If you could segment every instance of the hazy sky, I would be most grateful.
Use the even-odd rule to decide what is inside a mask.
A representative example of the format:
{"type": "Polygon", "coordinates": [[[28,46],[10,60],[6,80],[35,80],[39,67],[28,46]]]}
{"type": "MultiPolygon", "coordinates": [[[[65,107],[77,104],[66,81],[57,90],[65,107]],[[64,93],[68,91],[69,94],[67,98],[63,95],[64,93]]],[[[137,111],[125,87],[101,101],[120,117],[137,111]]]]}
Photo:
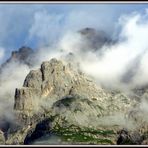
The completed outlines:
{"type": "Polygon", "coordinates": [[[72,30],[78,30],[85,27],[93,27],[105,30],[107,33],[112,34],[114,33],[116,25],[118,19],[121,15],[130,13],[134,11],[144,11],[148,6],[148,4],[52,4],[0,4],[0,48],[4,48],[8,56],[12,50],[17,49],[23,45],[26,45],[35,48],[42,45],[51,43],[56,41],[65,31],[72,30]]]}

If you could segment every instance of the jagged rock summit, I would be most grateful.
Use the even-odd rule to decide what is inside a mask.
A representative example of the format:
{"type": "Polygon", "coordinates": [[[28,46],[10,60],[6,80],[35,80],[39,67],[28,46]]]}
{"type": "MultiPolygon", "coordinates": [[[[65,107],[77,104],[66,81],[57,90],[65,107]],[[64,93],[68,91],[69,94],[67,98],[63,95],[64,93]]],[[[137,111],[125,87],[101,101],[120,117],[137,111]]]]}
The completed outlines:
{"type": "MultiPolygon", "coordinates": [[[[27,76],[21,89],[16,89],[15,98],[15,102],[14,109],[16,110],[25,111],[29,110],[30,111],[36,109],[37,101],[39,106],[46,99],[46,103],[51,102],[57,101],[67,96],[73,96],[77,95],[82,97],[79,98],[86,98],[91,101],[97,103],[101,104],[101,103],[105,105],[109,100],[118,97],[116,96],[123,98],[115,101],[119,103],[122,100],[125,105],[121,111],[126,110],[126,106],[128,109],[128,104],[124,103],[125,100],[130,103],[130,99],[124,95],[120,93],[116,93],[114,94],[101,88],[101,87],[95,84],[95,82],[88,77],[83,73],[77,70],[72,68],[70,63],[65,63],[62,61],[56,59],[52,59],[49,61],[43,62],[41,65],[40,69],[36,70],[32,70],[27,76]]],[[[119,107],[121,106],[122,107],[124,105],[120,105],[119,107]]]]}
{"type": "MultiPolygon", "coordinates": [[[[60,128],[70,125],[74,125],[80,128],[86,127],[89,128],[99,128],[104,127],[113,129],[119,126],[121,128],[125,126],[126,122],[125,118],[129,110],[134,106],[136,102],[125,95],[119,92],[108,91],[102,88],[96,84],[94,80],[90,78],[78,69],[73,67],[71,63],[68,63],[54,58],[49,61],[46,61],[42,63],[40,68],[36,70],[31,70],[29,74],[26,77],[22,88],[17,88],[15,92],[15,100],[14,109],[15,111],[21,126],[16,127],[15,130],[11,129],[9,130],[8,137],[6,144],[19,144],[28,143],[28,139],[34,139],[39,132],[49,132],[52,128],[52,132],[60,132],[60,128]],[[114,117],[118,116],[122,121],[116,121],[114,117]],[[47,125],[43,131],[37,126],[43,127],[47,125]],[[45,123],[47,123],[41,126],[38,125],[45,123]],[[59,130],[57,131],[57,123],[59,130]],[[47,129],[48,124],[49,126],[47,129]],[[110,123],[107,122],[110,121],[110,123]],[[123,124],[120,123],[123,122],[123,124]]],[[[114,144],[116,140],[116,134],[113,134],[112,139],[114,144]]],[[[97,139],[95,143],[100,143],[97,139]]]]}

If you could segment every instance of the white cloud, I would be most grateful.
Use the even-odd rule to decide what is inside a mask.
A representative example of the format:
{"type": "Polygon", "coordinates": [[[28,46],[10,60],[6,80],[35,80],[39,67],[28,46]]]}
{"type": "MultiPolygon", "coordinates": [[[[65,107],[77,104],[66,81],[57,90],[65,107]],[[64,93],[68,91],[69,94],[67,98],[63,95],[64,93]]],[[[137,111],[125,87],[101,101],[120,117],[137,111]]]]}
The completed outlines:
{"type": "Polygon", "coordinates": [[[33,23],[29,31],[29,38],[30,40],[37,37],[38,38],[40,39],[38,40],[44,43],[50,43],[51,41],[55,41],[56,39],[57,36],[58,38],[58,32],[59,34],[61,30],[60,25],[60,21],[62,20],[63,16],[61,15],[51,14],[44,10],[45,11],[38,11],[34,14],[33,23]]]}
{"type": "Polygon", "coordinates": [[[99,55],[100,49],[98,53],[92,53],[91,51],[84,53],[85,52],[81,53],[79,51],[81,48],[81,43],[86,44],[79,36],[74,33],[66,34],[61,41],[60,45],[60,49],[61,48],[67,51],[74,52],[79,59],[82,67],[83,71],[92,76],[96,78],[98,82],[104,86],[113,88],[117,89],[117,88],[121,89],[125,88],[130,89],[128,88],[134,87],[138,85],[145,85],[148,81],[147,76],[148,72],[147,69],[148,46],[148,42],[147,38],[148,30],[148,24],[147,17],[148,19],[148,14],[145,10],[144,15],[143,13],[135,12],[134,13],[122,16],[119,20],[119,24],[121,27],[121,31],[119,35],[119,42],[113,45],[109,46],[104,46],[100,52],[104,51],[102,56],[100,57],[99,55]],[[123,77],[129,77],[131,71],[134,71],[133,75],[128,81],[127,83],[123,82],[123,77]],[[138,61],[137,67],[135,67],[135,65],[138,61]]]}

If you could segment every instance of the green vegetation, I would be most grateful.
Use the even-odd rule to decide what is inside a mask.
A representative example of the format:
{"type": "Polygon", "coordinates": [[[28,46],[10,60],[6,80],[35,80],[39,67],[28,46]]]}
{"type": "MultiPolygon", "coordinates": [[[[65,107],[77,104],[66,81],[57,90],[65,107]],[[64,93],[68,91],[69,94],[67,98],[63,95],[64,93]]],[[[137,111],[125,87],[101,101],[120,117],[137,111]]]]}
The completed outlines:
{"type": "Polygon", "coordinates": [[[55,127],[52,132],[58,136],[60,136],[61,137],[63,141],[76,144],[82,144],[80,143],[85,144],[113,144],[113,143],[110,139],[115,133],[114,134],[113,130],[104,130],[89,128],[84,127],[82,128],[78,126],[74,125],[70,125],[65,127],[63,126],[61,126],[57,123],[55,127]]]}

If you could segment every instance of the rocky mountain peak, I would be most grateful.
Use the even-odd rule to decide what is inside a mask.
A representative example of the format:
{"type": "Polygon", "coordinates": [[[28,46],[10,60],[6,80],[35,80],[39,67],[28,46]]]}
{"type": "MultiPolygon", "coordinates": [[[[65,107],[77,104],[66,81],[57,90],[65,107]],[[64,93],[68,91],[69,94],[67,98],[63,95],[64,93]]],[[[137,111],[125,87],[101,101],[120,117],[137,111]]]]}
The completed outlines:
{"type": "Polygon", "coordinates": [[[34,53],[33,49],[30,49],[32,48],[25,46],[23,46],[16,51],[12,51],[10,58],[4,63],[1,65],[1,70],[4,66],[5,67],[9,64],[11,64],[11,62],[18,62],[27,64],[28,66],[32,65],[31,57],[32,57],[34,53]]]}
{"type": "Polygon", "coordinates": [[[92,91],[92,94],[96,95],[97,89],[99,90],[92,82],[83,75],[76,70],[75,69],[71,69],[70,64],[66,64],[63,62],[56,59],[52,59],[49,61],[43,62],[41,65],[40,69],[36,70],[32,70],[27,76],[21,89],[16,89],[15,100],[15,109],[19,110],[20,109],[32,109],[30,108],[29,108],[29,104],[33,105],[34,100],[33,99],[37,98],[41,98],[40,99],[45,97],[49,99],[50,102],[51,98],[57,100],[63,97],[71,94],[75,92],[76,93],[80,93],[86,95],[90,95],[85,93],[88,91],[92,91]]]}

